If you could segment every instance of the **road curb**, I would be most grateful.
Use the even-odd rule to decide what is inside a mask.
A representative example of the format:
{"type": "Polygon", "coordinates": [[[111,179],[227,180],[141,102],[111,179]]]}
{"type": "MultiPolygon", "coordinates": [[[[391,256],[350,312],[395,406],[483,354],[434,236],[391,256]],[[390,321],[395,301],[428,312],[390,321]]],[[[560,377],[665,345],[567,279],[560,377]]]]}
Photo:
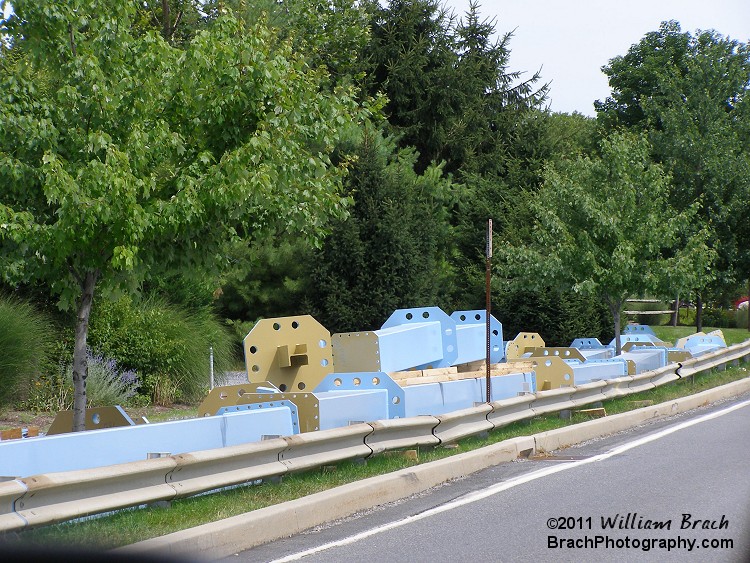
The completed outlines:
{"type": "Polygon", "coordinates": [[[359,511],[414,495],[452,479],[463,477],[495,465],[537,452],[551,451],[634,427],[648,421],[681,413],[750,391],[750,377],[683,398],[534,435],[514,438],[455,456],[352,483],[295,500],[141,542],[120,548],[116,551],[217,558],[226,557],[262,544],[299,533],[320,524],[349,516],[359,511]]]}

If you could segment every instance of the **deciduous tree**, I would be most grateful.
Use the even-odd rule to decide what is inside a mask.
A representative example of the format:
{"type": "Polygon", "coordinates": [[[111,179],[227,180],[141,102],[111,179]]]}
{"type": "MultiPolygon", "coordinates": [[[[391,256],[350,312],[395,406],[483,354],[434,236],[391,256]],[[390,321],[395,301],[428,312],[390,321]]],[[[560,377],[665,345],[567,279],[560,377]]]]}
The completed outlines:
{"type": "Polygon", "coordinates": [[[135,4],[130,2],[108,2],[105,9],[95,0],[13,0],[14,14],[3,26],[19,59],[0,68],[0,237],[2,241],[2,274],[7,281],[46,282],[63,306],[77,311],[73,375],[76,388],[75,429],[83,429],[88,321],[95,297],[138,285],[143,280],[167,273],[217,270],[223,266],[222,246],[231,239],[257,240],[270,233],[292,230],[312,238],[321,235],[330,216],[342,216],[347,202],[339,192],[344,165],[334,165],[329,158],[342,128],[356,120],[359,111],[352,90],[329,90],[323,69],[310,69],[288,42],[279,42],[261,21],[248,28],[229,14],[220,16],[209,29],[197,34],[184,50],[171,47],[158,32],[134,33],[135,4]]]}

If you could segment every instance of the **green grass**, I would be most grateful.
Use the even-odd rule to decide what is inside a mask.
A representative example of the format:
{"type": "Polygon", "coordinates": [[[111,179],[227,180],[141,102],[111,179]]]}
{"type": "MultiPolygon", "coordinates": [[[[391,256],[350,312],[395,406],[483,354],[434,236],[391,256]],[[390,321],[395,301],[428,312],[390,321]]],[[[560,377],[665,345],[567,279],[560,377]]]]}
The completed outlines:
{"type": "MultiPolygon", "coordinates": [[[[651,326],[657,337],[664,341],[674,344],[680,338],[696,333],[695,326],[679,326],[675,327],[669,326],[651,326]]],[[[744,328],[727,328],[719,329],[711,327],[704,327],[702,332],[707,333],[717,330],[721,330],[724,336],[726,344],[730,346],[734,344],[740,343],[750,338],[750,332],[744,328]]]]}
{"type": "MultiPolygon", "coordinates": [[[[582,419],[576,415],[569,421],[553,414],[511,424],[493,431],[486,438],[472,437],[460,441],[457,448],[450,449],[442,447],[419,449],[417,461],[392,453],[375,456],[364,462],[342,462],[332,470],[319,469],[284,476],[279,483],[265,482],[259,485],[240,487],[208,495],[173,501],[169,508],[153,507],[123,511],[99,518],[22,531],[17,534],[18,541],[33,543],[50,543],[103,548],[111,548],[128,544],[226,518],[305,496],[351,482],[436,460],[496,443],[512,437],[533,434],[577,423],[582,419]]],[[[638,408],[636,401],[652,400],[655,404],[691,394],[748,377],[748,363],[725,370],[698,374],[648,391],[604,402],[603,406],[609,415],[638,408]]]]}

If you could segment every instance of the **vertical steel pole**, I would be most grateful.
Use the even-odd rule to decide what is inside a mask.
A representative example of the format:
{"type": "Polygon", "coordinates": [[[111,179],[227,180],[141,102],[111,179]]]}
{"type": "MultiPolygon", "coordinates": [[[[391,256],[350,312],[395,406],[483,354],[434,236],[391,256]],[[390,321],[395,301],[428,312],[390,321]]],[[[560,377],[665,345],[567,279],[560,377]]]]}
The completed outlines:
{"type": "Polygon", "coordinates": [[[491,401],[491,327],[490,323],[491,307],[491,292],[490,288],[491,278],[492,238],[492,219],[488,219],[487,234],[486,239],[487,243],[486,252],[486,397],[488,405],[491,401]]]}
{"type": "Polygon", "coordinates": [[[208,390],[213,390],[214,386],[214,361],[213,348],[211,347],[209,348],[210,380],[210,389],[208,390]]]}

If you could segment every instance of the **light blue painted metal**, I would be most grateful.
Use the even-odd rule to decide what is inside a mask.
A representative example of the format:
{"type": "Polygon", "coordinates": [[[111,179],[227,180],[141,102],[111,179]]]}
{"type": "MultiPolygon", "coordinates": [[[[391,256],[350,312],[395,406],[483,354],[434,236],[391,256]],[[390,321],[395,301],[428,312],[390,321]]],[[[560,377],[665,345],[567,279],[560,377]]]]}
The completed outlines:
{"type": "Polygon", "coordinates": [[[586,360],[586,361],[593,360],[601,360],[610,359],[614,357],[615,353],[615,349],[608,347],[604,347],[599,349],[589,349],[579,350],[586,360]]]}
{"type": "Polygon", "coordinates": [[[483,402],[482,397],[481,388],[484,383],[483,379],[472,378],[462,380],[443,382],[439,383],[442,395],[441,413],[435,412],[430,414],[441,414],[473,407],[477,403],[483,402]]]}
{"type": "Polygon", "coordinates": [[[723,339],[717,335],[694,335],[687,339],[684,344],[684,349],[690,352],[695,357],[713,351],[727,347],[723,339]]]}
{"type": "Polygon", "coordinates": [[[599,349],[606,348],[608,347],[600,342],[598,338],[577,338],[571,343],[570,347],[576,348],[580,350],[599,349]]]}
{"type": "Polygon", "coordinates": [[[421,308],[396,310],[382,326],[378,334],[388,335],[387,341],[381,335],[381,370],[387,372],[399,371],[412,368],[423,369],[447,367],[455,365],[458,354],[458,346],[455,321],[437,306],[421,308]],[[385,350],[388,356],[395,368],[386,367],[382,357],[385,350]],[[403,342],[393,342],[393,336],[399,335],[403,342]]]}
{"type": "Polygon", "coordinates": [[[628,375],[628,370],[627,361],[623,358],[618,357],[616,358],[587,360],[586,362],[582,363],[575,361],[567,361],[573,368],[576,385],[588,383],[592,381],[612,379],[628,375]]]}
{"type": "Polygon", "coordinates": [[[388,400],[388,414],[386,418],[392,419],[405,417],[405,396],[404,389],[400,386],[389,376],[383,372],[356,372],[354,373],[332,373],[325,377],[314,390],[316,396],[320,393],[330,391],[349,391],[357,389],[363,390],[386,389],[388,400]]]}
{"type": "MultiPolygon", "coordinates": [[[[458,351],[458,356],[453,364],[457,365],[486,359],[486,311],[482,310],[455,311],[449,316],[456,322],[456,331],[458,351]]],[[[490,314],[490,346],[490,363],[498,363],[504,359],[504,351],[502,325],[494,316],[490,314]]]]}
{"type": "MultiPolygon", "coordinates": [[[[218,409],[216,415],[221,416],[221,415],[247,411],[274,408],[280,406],[287,407],[290,411],[292,427],[292,433],[297,435],[300,431],[298,407],[292,401],[284,400],[277,401],[265,402],[237,405],[229,406],[218,409]]],[[[257,388],[261,390],[266,388],[257,388]]],[[[271,390],[270,392],[279,392],[271,390]]]]}
{"type": "Polygon", "coordinates": [[[622,334],[649,334],[655,337],[656,335],[652,328],[648,325],[634,324],[629,324],[624,327],[622,334]]]}
{"type": "Polygon", "coordinates": [[[635,373],[639,374],[645,371],[654,370],[668,365],[668,348],[656,346],[649,346],[647,347],[633,347],[629,352],[624,352],[619,356],[626,360],[632,360],[635,365],[635,373]]]}
{"type": "Polygon", "coordinates": [[[183,453],[223,447],[261,440],[264,435],[291,435],[293,431],[290,409],[286,406],[185,420],[106,429],[0,442],[0,476],[24,477],[37,474],[92,468],[147,459],[147,453],[156,452],[183,453]]]}
{"type": "MultiPolygon", "coordinates": [[[[642,342],[658,344],[662,343],[654,334],[644,333],[621,334],[621,346],[629,342],[642,342]]],[[[610,343],[609,346],[614,347],[616,342],[614,338],[610,343]]]]}
{"type": "Polygon", "coordinates": [[[314,393],[319,402],[319,422],[320,430],[324,430],[348,426],[352,424],[380,420],[388,418],[388,390],[384,388],[374,389],[340,390],[334,391],[318,392],[314,393]]]}
{"type": "MultiPolygon", "coordinates": [[[[493,401],[515,397],[519,395],[536,392],[536,378],[534,372],[520,372],[491,377],[491,395],[493,401]]],[[[486,402],[486,387],[480,378],[480,402],[486,402]]]]}
{"type": "Polygon", "coordinates": [[[404,388],[404,408],[406,417],[425,415],[430,415],[443,414],[443,397],[441,383],[428,383],[425,384],[409,386],[404,388]]]}

